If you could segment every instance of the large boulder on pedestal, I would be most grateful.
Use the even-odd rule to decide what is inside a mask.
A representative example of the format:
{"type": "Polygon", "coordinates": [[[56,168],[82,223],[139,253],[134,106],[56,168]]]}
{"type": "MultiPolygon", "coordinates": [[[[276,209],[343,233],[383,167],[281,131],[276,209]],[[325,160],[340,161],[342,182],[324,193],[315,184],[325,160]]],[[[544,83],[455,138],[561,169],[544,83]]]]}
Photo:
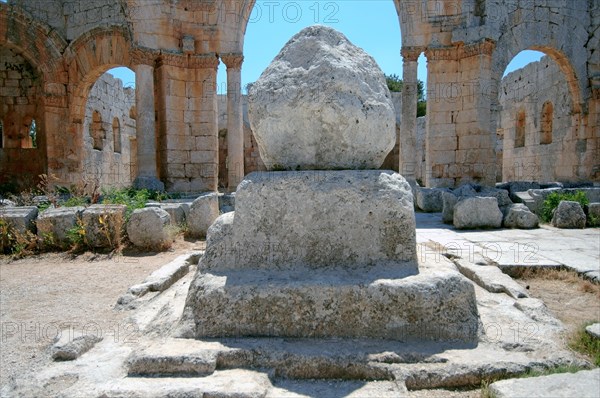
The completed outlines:
{"type": "Polygon", "coordinates": [[[392,150],[396,140],[394,108],[384,75],[372,57],[351,43],[343,34],[325,26],[312,26],[301,31],[289,41],[249,91],[249,117],[263,161],[269,170],[350,169],[376,169],[381,166],[387,154],[392,150]]]}

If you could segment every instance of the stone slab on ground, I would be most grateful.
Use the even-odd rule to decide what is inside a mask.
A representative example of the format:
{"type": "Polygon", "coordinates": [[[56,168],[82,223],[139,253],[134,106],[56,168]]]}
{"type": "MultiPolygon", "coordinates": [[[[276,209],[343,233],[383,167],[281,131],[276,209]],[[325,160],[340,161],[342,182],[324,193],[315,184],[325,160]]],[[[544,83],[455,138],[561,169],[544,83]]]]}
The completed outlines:
{"type": "Polygon", "coordinates": [[[78,219],[80,219],[85,207],[60,207],[58,208],[48,208],[39,215],[36,223],[37,227],[38,236],[43,239],[47,236],[51,236],[53,240],[53,244],[65,247],[71,243],[68,237],[67,232],[77,224],[78,219]]]}
{"type": "Polygon", "coordinates": [[[153,272],[141,283],[130,287],[125,295],[119,298],[117,304],[120,305],[125,305],[138,298],[143,296],[149,292],[161,292],[167,289],[189,272],[190,265],[196,263],[203,252],[194,252],[184,255],[182,255],[153,272]]]}
{"type": "Polygon", "coordinates": [[[225,348],[220,343],[208,343],[195,340],[175,339],[170,339],[159,344],[144,348],[133,353],[128,360],[128,374],[131,376],[144,376],[148,377],[165,376],[171,375],[176,376],[205,376],[214,373],[216,369],[217,359],[217,353],[225,348]]]}
{"type": "Polygon", "coordinates": [[[519,398],[523,397],[534,398],[544,398],[548,397],[559,398],[598,398],[600,395],[600,368],[590,370],[585,370],[574,373],[553,374],[545,376],[517,379],[504,380],[492,383],[489,387],[491,393],[498,398],[519,398]]]}
{"type": "Polygon", "coordinates": [[[505,293],[515,299],[526,298],[528,297],[526,290],[509,276],[503,273],[498,267],[491,265],[480,265],[474,264],[466,259],[459,258],[453,261],[461,273],[491,293],[505,293]]]}
{"type": "Polygon", "coordinates": [[[34,206],[26,206],[12,207],[6,206],[4,207],[0,207],[0,219],[6,221],[17,233],[24,235],[28,232],[35,233],[36,231],[35,220],[38,214],[38,208],[34,206]]]}
{"type": "Polygon", "coordinates": [[[270,389],[265,398],[311,398],[315,397],[324,398],[333,398],[337,397],[354,398],[376,397],[377,398],[394,398],[409,397],[408,391],[403,383],[394,381],[328,381],[306,380],[288,380],[282,379],[275,382],[274,387],[270,389]]]}
{"type": "Polygon", "coordinates": [[[65,329],[67,330],[62,330],[58,341],[52,346],[51,351],[52,358],[57,361],[69,361],[77,359],[83,354],[93,348],[95,344],[103,340],[102,336],[97,336],[93,334],[87,334],[79,336],[75,336],[72,329],[65,329]]]}
{"type": "Polygon", "coordinates": [[[596,339],[600,339],[600,323],[596,323],[586,327],[586,331],[588,334],[596,339]]]}
{"type": "Polygon", "coordinates": [[[167,377],[159,378],[125,378],[106,383],[89,391],[87,396],[141,398],[188,397],[250,398],[264,398],[271,386],[268,375],[260,371],[237,370],[228,370],[218,371],[211,375],[206,377],[182,378],[171,378],[167,377]]]}

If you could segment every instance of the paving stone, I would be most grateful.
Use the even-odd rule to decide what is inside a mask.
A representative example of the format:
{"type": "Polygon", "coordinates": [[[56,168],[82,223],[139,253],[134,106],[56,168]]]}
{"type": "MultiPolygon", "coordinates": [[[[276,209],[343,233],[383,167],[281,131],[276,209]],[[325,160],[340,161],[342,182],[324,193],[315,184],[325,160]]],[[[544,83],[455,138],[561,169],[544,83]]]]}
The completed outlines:
{"type": "Polygon", "coordinates": [[[591,370],[586,370],[575,373],[554,374],[545,376],[526,378],[505,380],[492,383],[489,387],[491,393],[498,398],[526,397],[531,398],[544,397],[563,398],[598,398],[600,390],[600,369],[595,369],[591,370]]]}

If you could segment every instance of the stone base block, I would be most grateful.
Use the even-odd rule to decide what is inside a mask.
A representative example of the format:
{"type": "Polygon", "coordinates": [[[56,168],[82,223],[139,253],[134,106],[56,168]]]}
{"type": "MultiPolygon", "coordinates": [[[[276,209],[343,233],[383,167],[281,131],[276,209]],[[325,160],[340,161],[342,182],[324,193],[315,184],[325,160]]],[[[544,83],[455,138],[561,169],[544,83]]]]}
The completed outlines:
{"type": "Polygon", "coordinates": [[[164,183],[159,180],[156,177],[140,176],[134,180],[133,185],[134,189],[147,189],[153,191],[164,191],[165,189],[164,183]]]}
{"type": "Polygon", "coordinates": [[[199,273],[191,287],[179,334],[185,338],[248,337],[326,338],[330,337],[386,339],[405,341],[455,341],[472,342],[477,340],[479,320],[473,285],[457,272],[428,270],[420,274],[406,277],[405,270],[380,266],[359,270],[337,269],[322,270],[306,269],[283,271],[247,270],[213,273],[199,273]]]}

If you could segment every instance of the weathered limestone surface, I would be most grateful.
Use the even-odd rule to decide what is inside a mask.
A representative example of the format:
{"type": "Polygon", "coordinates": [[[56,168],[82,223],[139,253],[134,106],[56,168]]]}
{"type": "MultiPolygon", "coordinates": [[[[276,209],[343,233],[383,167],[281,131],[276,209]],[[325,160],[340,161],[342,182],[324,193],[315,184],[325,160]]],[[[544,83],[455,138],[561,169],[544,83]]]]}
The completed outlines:
{"type": "Polygon", "coordinates": [[[81,216],[82,212],[84,211],[84,207],[60,207],[58,208],[49,208],[40,214],[36,222],[38,236],[44,239],[46,235],[50,235],[53,239],[53,243],[62,246],[68,245],[70,243],[67,235],[67,231],[76,225],[77,221],[81,216]]]}
{"type": "Polygon", "coordinates": [[[552,225],[558,228],[585,228],[586,222],[586,216],[580,204],[574,201],[561,201],[557,208],[555,209],[552,221],[552,225]]]}
{"type": "Polygon", "coordinates": [[[131,242],[137,247],[157,250],[161,249],[170,243],[170,237],[166,228],[171,222],[171,218],[168,212],[160,208],[154,207],[147,207],[149,208],[138,209],[133,212],[127,224],[127,234],[131,242]]]}
{"type": "Polygon", "coordinates": [[[353,268],[383,264],[403,268],[408,274],[416,271],[415,225],[411,190],[404,178],[395,173],[375,170],[363,171],[256,172],[247,176],[236,192],[236,210],[234,215],[222,216],[209,231],[206,254],[201,263],[208,269],[290,269],[297,266],[317,269],[338,266],[353,268]]]}
{"type": "Polygon", "coordinates": [[[450,192],[442,192],[442,218],[443,222],[449,224],[453,224],[454,216],[454,207],[459,199],[454,193],[450,192]]]}
{"type": "Polygon", "coordinates": [[[597,398],[600,390],[600,369],[578,371],[577,373],[567,373],[528,378],[514,379],[504,380],[492,383],[489,388],[491,392],[497,398],[524,397],[540,398],[545,397],[568,398],[572,397],[591,398],[597,398]]]}
{"type": "Polygon", "coordinates": [[[443,195],[444,189],[436,188],[417,188],[416,193],[416,200],[418,208],[425,212],[443,212],[443,195]]]}
{"type": "Polygon", "coordinates": [[[190,338],[212,337],[268,336],[314,338],[323,337],[366,338],[401,340],[437,341],[458,340],[472,343],[478,336],[478,316],[472,284],[457,273],[439,272],[427,272],[407,277],[401,268],[391,268],[387,265],[355,269],[332,267],[325,269],[297,268],[289,270],[264,270],[249,269],[205,271],[197,274],[191,287],[180,329],[182,336],[190,338]]]}
{"type": "Polygon", "coordinates": [[[52,347],[51,351],[53,359],[57,361],[68,361],[77,359],[83,354],[88,351],[97,343],[103,340],[102,336],[97,336],[93,334],[87,334],[79,336],[75,336],[72,329],[65,329],[67,330],[62,330],[59,338],[52,347]]]}
{"type": "Polygon", "coordinates": [[[8,223],[10,227],[20,234],[25,234],[28,232],[35,232],[36,230],[35,220],[38,214],[38,208],[34,206],[25,206],[21,207],[0,207],[0,218],[8,223]]]}
{"type": "Polygon", "coordinates": [[[318,25],[306,28],[292,38],[251,88],[249,94],[249,113],[252,129],[256,137],[263,160],[268,169],[304,170],[309,169],[378,169],[395,144],[395,111],[383,73],[372,58],[361,49],[355,46],[342,34],[328,27],[318,25]]]}
{"type": "Polygon", "coordinates": [[[120,237],[125,227],[125,215],[126,207],[123,205],[92,205],[85,209],[82,215],[82,221],[86,232],[85,236],[88,244],[92,247],[112,247],[120,237]]]}
{"type": "Polygon", "coordinates": [[[503,225],[508,228],[515,228],[526,229],[537,228],[539,224],[539,220],[538,216],[533,213],[523,204],[520,203],[511,205],[507,208],[505,216],[504,215],[503,225]]]}
{"type": "Polygon", "coordinates": [[[205,237],[209,228],[219,215],[219,206],[218,195],[215,193],[207,193],[200,196],[194,200],[186,217],[188,227],[191,235],[198,237],[205,237]]]}
{"type": "Polygon", "coordinates": [[[497,228],[501,227],[503,215],[498,206],[498,200],[494,197],[471,197],[458,202],[454,208],[454,226],[459,229],[482,228],[497,228]]]}
{"type": "Polygon", "coordinates": [[[596,339],[600,339],[600,323],[596,323],[586,327],[586,331],[588,334],[596,339]]]}

